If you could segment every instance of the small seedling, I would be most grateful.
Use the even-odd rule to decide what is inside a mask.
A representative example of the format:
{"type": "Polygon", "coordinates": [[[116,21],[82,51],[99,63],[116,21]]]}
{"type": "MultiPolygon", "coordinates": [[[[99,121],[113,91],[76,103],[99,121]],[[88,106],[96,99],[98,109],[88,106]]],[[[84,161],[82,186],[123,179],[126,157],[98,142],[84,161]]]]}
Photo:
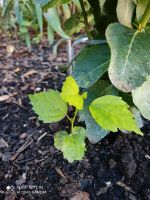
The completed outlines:
{"type": "MultiPolygon", "coordinates": [[[[39,120],[41,120],[45,123],[52,123],[57,122],[61,120],[66,116],[70,122],[71,126],[70,131],[70,135],[67,131],[63,130],[56,133],[54,139],[54,144],[57,149],[62,151],[64,156],[70,163],[76,160],[81,160],[84,156],[86,150],[86,146],[85,141],[87,133],[85,128],[77,126],[74,126],[74,124],[77,114],[83,110],[86,99],[88,100],[87,92],[80,94],[79,87],[77,83],[72,76],[68,76],[63,85],[61,93],[54,90],[50,90],[46,92],[42,92],[34,94],[29,96],[33,109],[38,115],[39,120]],[[75,108],[74,115],[71,119],[68,113],[68,106],[72,106],[75,108]]],[[[101,126],[103,129],[108,130],[117,133],[118,129],[122,130],[133,131],[138,134],[143,135],[143,134],[138,127],[136,122],[132,114],[129,110],[128,104],[121,99],[121,97],[110,95],[106,95],[96,99],[90,104],[89,109],[90,112],[97,124],[101,126]]],[[[94,129],[93,134],[94,136],[94,129]]]]}

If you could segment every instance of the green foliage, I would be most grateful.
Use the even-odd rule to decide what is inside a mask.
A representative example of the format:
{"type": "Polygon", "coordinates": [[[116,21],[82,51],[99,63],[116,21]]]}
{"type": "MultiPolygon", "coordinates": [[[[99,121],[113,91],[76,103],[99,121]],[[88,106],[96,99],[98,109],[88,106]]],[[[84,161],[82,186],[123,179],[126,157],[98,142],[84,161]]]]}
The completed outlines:
{"type": "Polygon", "coordinates": [[[122,131],[125,130],[129,131],[133,131],[138,134],[143,135],[143,134],[138,127],[135,120],[134,121],[132,113],[129,111],[129,107],[127,103],[125,102],[119,97],[114,96],[110,95],[107,95],[94,100],[90,106],[90,111],[93,117],[97,123],[105,129],[113,132],[117,132],[119,130],[118,129],[122,131]]]}
{"type": "Polygon", "coordinates": [[[76,82],[73,78],[74,77],[69,76],[64,83],[61,94],[58,91],[50,90],[46,92],[42,92],[31,95],[29,95],[30,101],[33,107],[34,112],[38,115],[39,120],[41,120],[45,123],[50,123],[57,122],[64,118],[66,115],[70,121],[71,125],[71,133],[69,134],[65,131],[61,131],[57,132],[54,138],[54,144],[57,149],[62,151],[64,156],[69,162],[73,162],[75,160],[81,160],[83,157],[86,149],[85,146],[85,142],[86,132],[84,128],[80,127],[74,127],[74,123],[77,113],[77,109],[82,109],[84,103],[84,99],[88,97],[86,92],[81,95],[79,93],[79,88],[76,82]],[[68,109],[67,106],[66,102],[76,107],[76,110],[72,119],[67,114],[68,109]]]}
{"type": "Polygon", "coordinates": [[[60,6],[60,5],[68,3],[72,1],[73,0],[37,0],[35,1],[40,2],[40,4],[46,8],[51,8],[56,6],[60,6]]]}
{"type": "Polygon", "coordinates": [[[78,33],[82,30],[80,29],[83,29],[85,25],[84,26],[83,18],[81,14],[82,13],[76,13],[70,17],[64,24],[64,26],[63,26],[65,31],[68,35],[72,35],[76,33],[78,33]]]}
{"type": "Polygon", "coordinates": [[[144,117],[149,120],[150,120],[150,77],[148,77],[146,81],[141,85],[143,86],[141,86],[135,90],[132,91],[133,100],[135,104],[141,112],[141,113],[143,116],[144,117]]]}
{"type": "Polygon", "coordinates": [[[132,21],[134,20],[132,20],[134,16],[136,5],[134,1],[132,0],[118,0],[117,9],[117,14],[119,22],[124,25],[132,28],[132,21]],[[122,10],[123,7],[124,13],[122,10]]]}
{"type": "MultiPolygon", "coordinates": [[[[65,0],[67,1],[57,0],[51,0],[53,1],[47,0],[5,0],[4,3],[2,14],[3,18],[7,23],[3,23],[3,26],[7,27],[8,30],[12,29],[17,30],[18,30],[18,35],[19,35],[21,39],[25,40],[28,47],[29,48],[31,48],[31,45],[32,41],[38,43],[36,42],[40,42],[44,34],[43,33],[47,32],[48,40],[50,44],[54,44],[54,33],[55,33],[59,34],[62,38],[67,39],[69,39],[69,37],[62,28],[62,21],[66,20],[66,15],[70,16],[72,11],[71,8],[65,3],[69,3],[71,1],[65,0]],[[64,7],[63,8],[62,10],[60,6],[64,7]],[[34,31],[34,36],[32,37],[33,33],[34,31]],[[49,4],[50,2],[51,6],[49,4]],[[31,32],[32,34],[29,33],[31,32]]],[[[80,7],[78,10],[78,0],[74,0],[75,9],[80,11],[80,7]]]]}
{"type": "MultiPolygon", "coordinates": [[[[149,1],[150,0],[138,0],[138,2],[136,10],[136,15],[138,23],[140,23],[144,14],[145,11],[148,5],[149,1]]],[[[150,23],[150,20],[149,21],[150,23]]]]}
{"type": "Polygon", "coordinates": [[[56,133],[54,139],[54,145],[58,150],[62,150],[64,138],[69,135],[68,134],[66,131],[60,131],[56,133]]]}
{"type": "Polygon", "coordinates": [[[150,49],[149,45],[150,41],[150,29],[145,29],[145,30],[141,32],[138,30],[131,29],[118,23],[113,23],[115,24],[112,24],[107,28],[106,35],[109,46],[110,44],[111,52],[111,59],[109,69],[109,75],[110,79],[115,86],[120,90],[126,92],[130,92],[138,87],[142,85],[142,84],[146,79],[147,75],[150,74],[150,66],[149,68],[150,59],[149,55],[150,53],[150,49]]]}
{"type": "Polygon", "coordinates": [[[70,76],[69,76],[64,83],[62,89],[61,95],[62,99],[70,105],[75,107],[79,110],[82,110],[84,101],[85,97],[86,99],[86,95],[85,93],[82,95],[79,94],[79,87],[74,79],[70,76]]]}
{"type": "Polygon", "coordinates": [[[71,134],[67,136],[63,137],[63,145],[61,150],[62,150],[64,158],[65,158],[71,163],[76,160],[81,160],[84,156],[86,150],[85,143],[85,129],[81,127],[74,127],[72,134],[71,134]]]}
{"type": "MultiPolygon", "coordinates": [[[[61,5],[64,11],[69,7],[63,3],[73,2],[68,0],[39,0],[39,4],[44,5],[44,16],[48,23],[49,33],[48,33],[50,44],[54,38],[53,31],[58,32],[62,37],[67,38],[68,36],[78,32],[85,27],[89,40],[87,46],[81,50],[75,59],[75,64],[73,67],[73,77],[69,76],[64,83],[59,97],[65,106],[65,113],[57,114],[61,120],[66,115],[71,124],[70,134],[65,131],[61,131],[56,134],[54,139],[56,148],[62,151],[65,158],[70,162],[82,159],[86,150],[85,141],[86,136],[92,143],[98,142],[103,138],[111,131],[116,133],[119,129],[123,132],[134,132],[142,136],[143,134],[139,128],[143,126],[141,114],[147,119],[150,119],[150,56],[150,30],[149,26],[150,18],[150,1],[144,0],[80,0],[81,7],[77,4],[79,9],[71,16],[71,12],[67,12],[65,16],[66,20],[63,24],[59,19],[56,7],[61,5]],[[84,121],[86,126],[86,130],[81,127],[74,127],[74,123],[78,112],[79,112],[80,121],[84,121]],[[75,107],[72,119],[67,114],[67,105],[75,107]],[[79,89],[80,86],[83,90],[82,93],[79,89]],[[93,24],[93,17],[94,19],[94,27],[93,24]],[[89,19],[90,15],[91,21],[89,19]]],[[[32,107],[38,114],[42,115],[42,119],[46,118],[46,122],[50,121],[48,111],[45,107],[45,105],[52,107],[53,103],[47,98],[47,103],[41,106],[43,99],[40,101],[34,100],[35,106],[32,107]],[[46,114],[41,113],[41,107],[44,112],[46,109],[46,114]]],[[[41,28],[41,17],[37,20],[41,28]]],[[[15,15],[20,19],[19,15],[15,15]]],[[[40,31],[42,34],[42,27],[40,31]]],[[[55,108],[57,107],[55,102],[55,108]]],[[[52,111],[54,115],[56,113],[52,111]]],[[[40,9],[38,12],[41,13],[40,9]]]]}
{"type": "Polygon", "coordinates": [[[79,113],[80,115],[80,119],[81,121],[85,121],[86,127],[86,135],[90,142],[95,143],[99,142],[100,140],[106,136],[109,132],[108,130],[105,130],[100,126],[96,123],[91,114],[89,110],[89,107],[93,100],[104,95],[119,95],[119,93],[117,89],[108,81],[102,80],[100,80],[96,82],[92,87],[88,88],[87,93],[88,91],[88,96],[85,102],[83,110],[79,113]]]}
{"type": "Polygon", "coordinates": [[[46,17],[47,22],[51,27],[54,31],[55,31],[61,36],[66,39],[70,39],[69,38],[62,29],[61,27],[61,23],[58,15],[57,10],[56,8],[50,8],[45,14],[44,12],[45,19],[46,17]]]}
{"type": "Polygon", "coordinates": [[[92,86],[107,70],[109,65],[110,59],[110,51],[108,46],[109,45],[103,44],[100,45],[88,46],[83,49],[78,56],[76,60],[76,64],[74,68],[73,69],[73,75],[80,87],[85,88],[92,86]]]}
{"type": "Polygon", "coordinates": [[[65,117],[67,113],[67,105],[62,99],[58,91],[50,90],[47,92],[41,92],[33,95],[29,95],[30,100],[33,107],[33,110],[38,114],[39,118],[39,120],[41,120],[45,123],[51,123],[59,121],[65,117]]]}

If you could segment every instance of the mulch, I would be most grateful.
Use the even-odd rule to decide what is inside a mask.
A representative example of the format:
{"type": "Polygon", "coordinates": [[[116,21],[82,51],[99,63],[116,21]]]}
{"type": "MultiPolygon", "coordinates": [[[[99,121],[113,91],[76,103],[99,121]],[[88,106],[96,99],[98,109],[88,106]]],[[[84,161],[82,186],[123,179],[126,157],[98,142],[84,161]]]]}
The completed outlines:
{"type": "Polygon", "coordinates": [[[62,45],[56,58],[52,52],[52,48],[44,41],[42,45],[34,46],[30,53],[23,44],[15,44],[15,51],[11,54],[7,47],[8,45],[3,37],[0,46],[0,200],[62,200],[90,200],[150,200],[150,123],[144,120],[144,137],[137,136],[133,133],[129,134],[121,133],[111,133],[105,137],[102,141],[95,145],[91,144],[87,141],[87,151],[83,160],[79,162],[75,162],[71,164],[64,160],[61,152],[57,151],[54,147],[53,134],[59,130],[69,130],[69,124],[67,119],[55,124],[44,124],[38,120],[32,110],[29,102],[28,95],[32,93],[46,90],[50,88],[56,89],[60,89],[66,76],[66,72],[63,67],[67,61],[65,50],[62,45]]]}

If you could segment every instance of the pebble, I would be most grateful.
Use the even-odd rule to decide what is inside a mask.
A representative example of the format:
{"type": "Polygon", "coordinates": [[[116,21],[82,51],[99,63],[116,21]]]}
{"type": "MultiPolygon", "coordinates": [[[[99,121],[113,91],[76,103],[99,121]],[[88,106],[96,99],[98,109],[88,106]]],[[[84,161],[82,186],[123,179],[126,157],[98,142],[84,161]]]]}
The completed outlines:
{"type": "Polygon", "coordinates": [[[10,160],[11,156],[10,153],[7,152],[3,154],[2,157],[2,161],[6,162],[10,160]]]}
{"type": "Polygon", "coordinates": [[[20,139],[24,139],[28,136],[27,133],[23,133],[20,135],[20,139]]]}

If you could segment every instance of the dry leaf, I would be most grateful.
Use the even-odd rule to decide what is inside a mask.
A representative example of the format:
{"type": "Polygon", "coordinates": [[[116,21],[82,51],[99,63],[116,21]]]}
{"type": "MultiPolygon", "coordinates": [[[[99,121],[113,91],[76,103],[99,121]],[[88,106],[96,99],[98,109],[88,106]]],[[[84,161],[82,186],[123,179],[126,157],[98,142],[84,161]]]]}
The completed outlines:
{"type": "Polygon", "coordinates": [[[76,195],[69,200],[90,200],[89,194],[87,192],[79,191],[74,194],[76,195]]]}

